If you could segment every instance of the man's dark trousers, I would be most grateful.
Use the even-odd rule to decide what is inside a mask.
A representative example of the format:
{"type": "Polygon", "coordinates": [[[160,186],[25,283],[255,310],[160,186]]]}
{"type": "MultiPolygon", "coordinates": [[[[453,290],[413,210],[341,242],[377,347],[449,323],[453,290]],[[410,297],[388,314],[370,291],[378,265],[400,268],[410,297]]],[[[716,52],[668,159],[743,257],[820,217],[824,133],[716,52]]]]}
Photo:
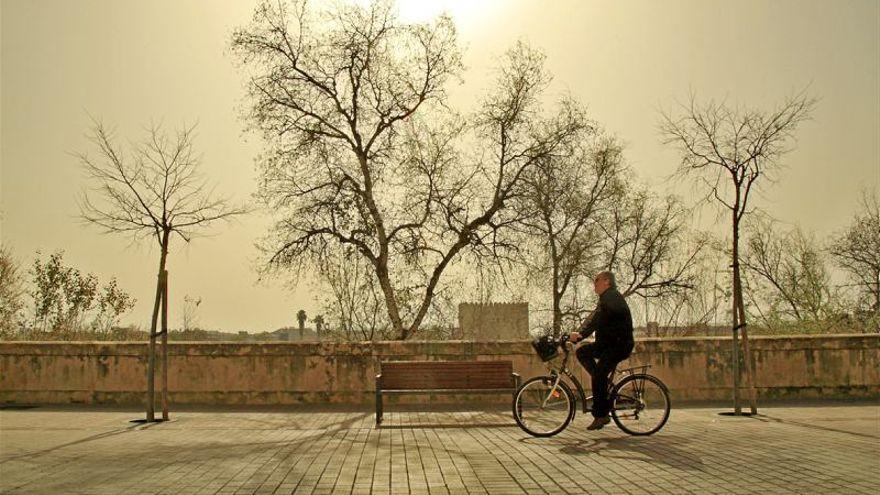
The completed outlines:
{"type": "Polygon", "coordinates": [[[611,407],[608,395],[609,375],[618,363],[630,356],[634,345],[628,341],[617,345],[607,345],[599,346],[595,343],[586,344],[578,348],[576,355],[579,361],[590,374],[592,379],[592,391],[593,397],[592,416],[597,417],[605,417],[609,414],[611,407]]]}

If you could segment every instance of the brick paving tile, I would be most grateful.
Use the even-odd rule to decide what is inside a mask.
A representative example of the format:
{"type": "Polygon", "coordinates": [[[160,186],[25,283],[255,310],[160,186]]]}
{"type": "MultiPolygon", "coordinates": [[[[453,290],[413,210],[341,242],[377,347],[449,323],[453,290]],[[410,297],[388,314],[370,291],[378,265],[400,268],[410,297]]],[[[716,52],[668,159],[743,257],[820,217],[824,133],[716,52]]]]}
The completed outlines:
{"type": "Polygon", "coordinates": [[[516,427],[507,411],[388,412],[382,427],[376,429],[372,414],[365,411],[319,411],[292,407],[285,411],[234,411],[184,410],[173,413],[170,423],[131,424],[140,412],[80,407],[0,410],[0,493],[163,494],[425,494],[606,493],[610,494],[673,493],[877,493],[880,488],[880,406],[858,403],[844,406],[764,407],[756,418],[718,416],[724,408],[676,409],[664,430],[651,437],[630,437],[611,425],[596,433],[585,430],[588,418],[581,416],[564,432],[550,439],[531,438],[516,427]]]}

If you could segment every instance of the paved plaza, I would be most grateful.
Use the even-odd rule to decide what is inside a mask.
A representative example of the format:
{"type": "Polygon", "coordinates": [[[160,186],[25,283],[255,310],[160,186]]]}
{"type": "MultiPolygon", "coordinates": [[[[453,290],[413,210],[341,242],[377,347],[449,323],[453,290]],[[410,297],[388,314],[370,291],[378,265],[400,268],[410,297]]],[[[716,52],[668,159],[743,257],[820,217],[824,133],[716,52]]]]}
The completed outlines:
{"type": "Polygon", "coordinates": [[[472,411],[394,412],[393,405],[378,430],[371,411],[319,411],[294,408],[252,411],[177,410],[168,423],[138,424],[129,421],[143,416],[135,410],[77,408],[0,409],[0,493],[176,494],[253,493],[491,493],[496,494],[541,493],[877,493],[880,486],[880,405],[862,402],[835,406],[764,407],[757,418],[719,416],[724,407],[675,409],[667,426],[654,437],[629,437],[612,425],[596,433],[585,430],[589,417],[579,414],[570,429],[551,439],[531,438],[515,426],[508,411],[472,411]]]}

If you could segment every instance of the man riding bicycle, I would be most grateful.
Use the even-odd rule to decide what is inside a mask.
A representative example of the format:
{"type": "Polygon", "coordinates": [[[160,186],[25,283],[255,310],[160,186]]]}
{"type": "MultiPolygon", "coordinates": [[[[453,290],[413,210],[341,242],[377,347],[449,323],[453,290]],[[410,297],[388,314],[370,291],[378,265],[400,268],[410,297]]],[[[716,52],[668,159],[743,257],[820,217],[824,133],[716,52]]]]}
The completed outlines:
{"type": "Polygon", "coordinates": [[[582,324],[578,331],[570,333],[570,341],[574,343],[589,336],[595,332],[595,342],[583,345],[576,352],[577,358],[591,376],[593,400],[592,411],[594,419],[587,429],[592,430],[600,429],[610,422],[609,415],[611,407],[608,396],[608,385],[609,375],[619,362],[630,356],[634,345],[632,319],[630,310],[623,296],[617,291],[614,274],[608,270],[598,274],[594,280],[594,291],[599,297],[597,307],[590,317],[582,324]]]}

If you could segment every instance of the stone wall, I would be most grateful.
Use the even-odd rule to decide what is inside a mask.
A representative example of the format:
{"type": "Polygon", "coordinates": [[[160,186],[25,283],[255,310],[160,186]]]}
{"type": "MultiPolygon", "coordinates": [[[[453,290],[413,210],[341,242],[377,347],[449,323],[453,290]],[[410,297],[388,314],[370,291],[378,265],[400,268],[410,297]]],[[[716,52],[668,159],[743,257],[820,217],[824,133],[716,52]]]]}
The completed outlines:
{"type": "MultiPolygon", "coordinates": [[[[345,343],[169,343],[169,383],[171,404],[275,404],[328,403],[373,404],[374,379],[380,360],[513,360],[515,370],[525,378],[543,372],[543,365],[535,356],[528,341],[509,341],[489,343],[454,341],[427,341],[419,342],[345,343]]],[[[72,403],[133,404],[141,403],[145,387],[146,343],[75,343],[39,342],[0,342],[0,402],[57,404],[72,403]]],[[[758,393],[763,398],[809,398],[880,397],[880,335],[837,335],[833,336],[754,337],[751,344],[756,358],[758,393]]],[[[674,401],[730,399],[731,395],[731,342],[729,338],[639,339],[629,364],[651,363],[651,372],[668,384],[674,401]]],[[[438,397],[408,396],[406,400],[423,401],[432,400],[449,401],[483,399],[487,397],[438,397]]],[[[504,402],[510,398],[500,397],[493,400],[504,402]]]]}

